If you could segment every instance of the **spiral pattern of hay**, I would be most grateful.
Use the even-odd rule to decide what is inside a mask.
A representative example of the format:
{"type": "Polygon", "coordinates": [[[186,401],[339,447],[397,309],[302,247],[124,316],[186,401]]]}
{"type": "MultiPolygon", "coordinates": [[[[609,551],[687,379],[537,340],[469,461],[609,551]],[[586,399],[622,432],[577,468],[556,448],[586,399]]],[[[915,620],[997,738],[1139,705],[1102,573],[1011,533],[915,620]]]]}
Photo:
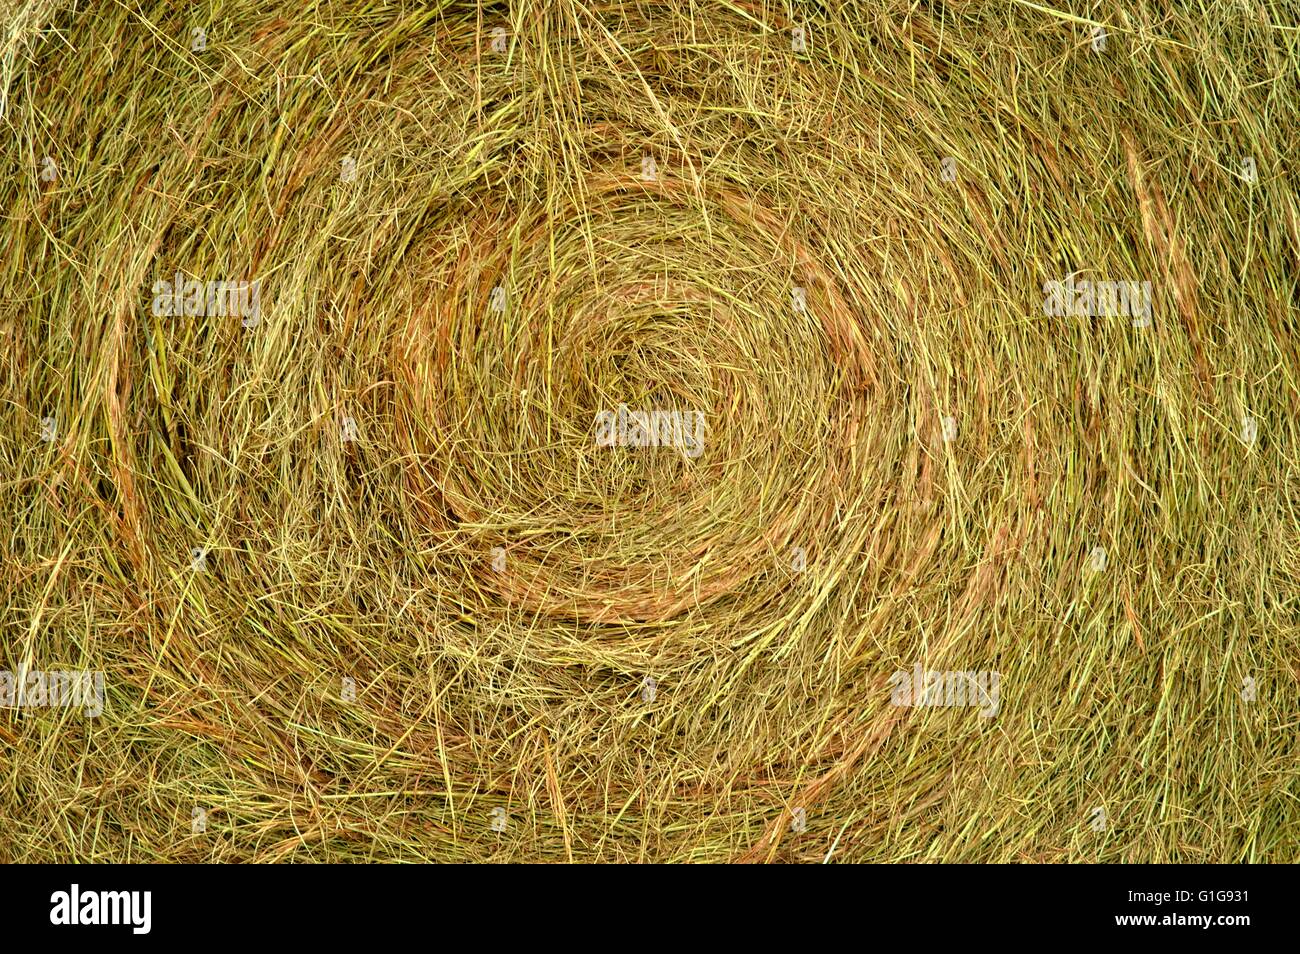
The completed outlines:
{"type": "Polygon", "coordinates": [[[205,6],[26,3],[2,26],[5,154],[0,435],[5,532],[2,669],[103,670],[107,704],[98,718],[55,706],[1,712],[0,859],[13,860],[1296,861],[1300,630],[1300,457],[1296,450],[1300,212],[1290,177],[1300,119],[1295,3],[1139,4],[798,3],[265,4],[205,6]],[[975,705],[897,705],[895,672],[996,673],[998,698],[975,705]],[[159,287],[185,281],[259,282],[257,315],[204,302],[205,314],[154,314],[159,287]],[[1053,282],[1150,282],[1149,319],[1101,302],[1053,307],[1053,282]],[[619,410],[679,413],[666,446],[603,446],[599,421],[619,410]]]}

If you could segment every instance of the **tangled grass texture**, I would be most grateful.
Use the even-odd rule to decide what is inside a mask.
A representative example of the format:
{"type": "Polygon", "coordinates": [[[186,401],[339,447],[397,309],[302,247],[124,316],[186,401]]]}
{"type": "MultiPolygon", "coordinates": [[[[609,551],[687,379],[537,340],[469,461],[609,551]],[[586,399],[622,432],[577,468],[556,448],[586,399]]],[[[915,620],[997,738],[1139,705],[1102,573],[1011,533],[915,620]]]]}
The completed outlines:
{"type": "Polygon", "coordinates": [[[18,2],[0,22],[3,160],[0,249],[0,664],[18,688],[0,711],[0,858],[10,861],[406,861],[1295,862],[1300,851],[1300,482],[1298,370],[1300,7],[1294,0],[1084,2],[590,2],[18,2]],[[56,670],[103,673],[103,713],[38,698],[25,680],[56,670]],[[601,413],[661,412],[664,447],[595,439],[601,413]],[[927,673],[968,673],[980,696],[961,706],[928,694],[927,673]],[[919,675],[911,705],[900,703],[898,673],[919,675]],[[233,282],[228,301],[193,289],[233,282]]]}

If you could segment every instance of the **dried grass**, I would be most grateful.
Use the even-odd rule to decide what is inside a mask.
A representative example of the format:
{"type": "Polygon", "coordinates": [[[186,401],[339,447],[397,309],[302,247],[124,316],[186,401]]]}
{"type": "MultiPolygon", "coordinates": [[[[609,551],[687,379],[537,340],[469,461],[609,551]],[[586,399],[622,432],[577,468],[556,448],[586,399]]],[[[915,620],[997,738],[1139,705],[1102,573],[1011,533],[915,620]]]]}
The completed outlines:
{"type": "Polygon", "coordinates": [[[23,861],[1297,861],[1300,610],[1297,295],[1300,213],[1292,180],[1300,117],[1295,3],[741,3],[242,3],[22,4],[0,26],[7,98],[0,203],[0,516],[8,548],[0,575],[0,666],[106,671],[105,715],[53,709],[0,712],[0,859],[23,861]],[[705,452],[594,447],[593,416],[616,405],[704,410],[705,452]],[[264,319],[153,317],[150,287],[180,270],[195,278],[261,281],[264,319]],[[914,666],[1000,673],[1000,712],[890,705],[889,675],[914,666]],[[1043,315],[1043,283],[1077,277],[1152,282],[1154,320],[1043,315]],[[791,50],[795,23],[807,23],[808,51],[791,50]],[[208,548],[208,572],[190,570],[192,548],[208,548]],[[190,51],[192,27],[207,29],[207,50],[190,51]]]}

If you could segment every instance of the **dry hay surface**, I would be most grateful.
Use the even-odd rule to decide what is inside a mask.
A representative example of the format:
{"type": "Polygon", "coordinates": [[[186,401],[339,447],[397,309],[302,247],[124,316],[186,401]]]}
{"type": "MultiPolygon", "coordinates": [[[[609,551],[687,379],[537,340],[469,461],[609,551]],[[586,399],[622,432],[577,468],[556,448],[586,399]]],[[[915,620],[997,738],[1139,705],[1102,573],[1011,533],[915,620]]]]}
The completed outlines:
{"type": "Polygon", "coordinates": [[[1296,861],[1300,595],[1297,301],[1300,219],[1293,180],[1300,112],[1295,2],[986,3],[259,3],[20,3],[0,26],[4,178],[0,182],[1,669],[103,671],[104,713],[46,705],[0,709],[0,857],[5,860],[1046,861],[1296,861]],[[703,424],[698,447],[600,446],[599,414],[620,406],[682,410],[703,424]],[[258,281],[259,311],[231,313],[154,314],[158,287],[182,281],[258,281]],[[1051,308],[1050,281],[1150,282],[1149,321],[1101,307],[1051,308]],[[898,705],[896,672],[982,673],[979,705],[898,705]]]}

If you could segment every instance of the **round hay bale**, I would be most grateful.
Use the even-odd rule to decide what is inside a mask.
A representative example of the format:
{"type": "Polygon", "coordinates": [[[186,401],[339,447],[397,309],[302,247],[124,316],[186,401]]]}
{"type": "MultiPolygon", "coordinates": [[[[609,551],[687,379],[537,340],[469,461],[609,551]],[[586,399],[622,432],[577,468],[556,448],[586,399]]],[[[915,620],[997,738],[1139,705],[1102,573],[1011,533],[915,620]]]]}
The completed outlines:
{"type": "Polygon", "coordinates": [[[1295,861],[1300,583],[1297,318],[1300,212],[1290,174],[1300,122],[1293,4],[890,4],[334,4],[237,3],[207,6],[23,3],[0,29],[3,126],[0,458],[4,461],[3,669],[13,685],[0,735],[16,754],[0,787],[0,857],[24,861],[1295,861]],[[49,689],[56,671],[102,673],[102,702],[49,689]]]}

